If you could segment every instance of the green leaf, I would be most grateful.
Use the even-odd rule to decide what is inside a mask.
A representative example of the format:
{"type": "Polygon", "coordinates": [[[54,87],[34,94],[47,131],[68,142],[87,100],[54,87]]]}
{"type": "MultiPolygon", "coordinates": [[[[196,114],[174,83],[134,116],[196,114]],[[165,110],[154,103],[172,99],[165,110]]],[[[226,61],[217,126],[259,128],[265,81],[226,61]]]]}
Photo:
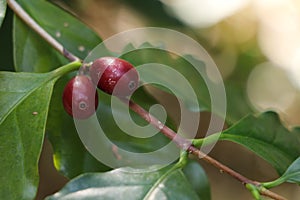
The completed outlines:
{"type": "Polygon", "coordinates": [[[288,168],[286,172],[282,175],[282,178],[287,182],[300,184],[300,157],[298,157],[288,168]]]}
{"type": "Polygon", "coordinates": [[[0,183],[0,196],[4,199],[33,199],[37,190],[38,180],[38,161],[43,141],[49,104],[55,79],[49,79],[52,77],[48,74],[34,74],[24,73],[0,72],[0,101],[0,170],[1,174],[0,183]]]}
{"type": "Polygon", "coordinates": [[[220,137],[221,140],[228,140],[233,142],[238,143],[246,147],[270,163],[277,171],[281,176],[295,159],[299,157],[300,153],[300,128],[295,128],[290,131],[284,127],[281,123],[279,118],[277,114],[273,112],[265,112],[257,117],[250,115],[244,118],[228,129],[223,132],[220,137]]]}
{"type": "Polygon", "coordinates": [[[52,144],[54,151],[54,163],[56,168],[67,177],[72,178],[86,172],[105,171],[109,169],[94,158],[86,149],[83,145],[78,135],[75,127],[73,118],[68,115],[64,110],[62,103],[62,96],[63,90],[68,81],[69,77],[63,77],[56,83],[54,89],[50,105],[49,112],[46,129],[47,136],[52,144]]]}
{"type": "Polygon", "coordinates": [[[31,72],[35,72],[39,73],[48,72],[66,63],[66,60],[55,50],[35,32],[32,30],[21,20],[18,17],[14,16],[13,31],[14,59],[15,71],[31,72]]]}
{"type": "Polygon", "coordinates": [[[168,199],[177,200],[187,199],[191,200],[195,199],[199,199],[191,187],[186,178],[180,169],[174,170],[166,168],[156,171],[150,167],[146,171],[129,168],[122,168],[103,173],[94,173],[81,175],[70,182],[59,192],[47,198],[49,200],[70,199],[74,200],[85,199],[127,199],[133,200],[148,199],[168,199]]]}
{"type": "Polygon", "coordinates": [[[204,170],[201,166],[197,161],[189,160],[187,165],[184,167],[183,172],[187,178],[187,179],[193,187],[196,192],[201,200],[210,200],[211,198],[210,186],[209,183],[208,178],[204,170]]]}
{"type": "Polygon", "coordinates": [[[272,188],[277,186],[285,182],[295,183],[300,184],[300,157],[298,157],[288,168],[284,173],[282,176],[275,180],[274,181],[262,183],[262,186],[266,188],[272,188]]]}
{"type": "Polygon", "coordinates": [[[37,190],[38,180],[38,162],[44,136],[49,106],[54,84],[58,77],[81,66],[81,62],[77,61],[69,64],[49,73],[39,74],[30,73],[0,72],[0,102],[0,171],[2,175],[0,179],[0,196],[4,199],[33,199],[37,190]]]}
{"type": "MultiPolygon", "coordinates": [[[[68,50],[83,60],[93,48],[101,42],[101,40],[91,29],[71,15],[49,2],[44,0],[17,0],[20,4],[36,22],[59,42],[68,50]]],[[[15,20],[14,31],[15,59],[16,71],[23,71],[46,72],[66,63],[66,60],[40,38],[37,34],[18,19],[15,20]]]]}
{"type": "Polygon", "coordinates": [[[0,0],[0,28],[3,21],[5,15],[6,9],[6,0],[0,0]]]}

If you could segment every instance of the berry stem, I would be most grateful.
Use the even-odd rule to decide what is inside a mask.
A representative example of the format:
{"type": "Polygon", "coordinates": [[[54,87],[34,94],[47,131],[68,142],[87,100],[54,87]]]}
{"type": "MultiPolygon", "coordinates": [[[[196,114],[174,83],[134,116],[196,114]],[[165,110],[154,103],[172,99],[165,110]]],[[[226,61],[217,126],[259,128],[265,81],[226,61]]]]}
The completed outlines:
{"type": "Polygon", "coordinates": [[[66,58],[70,61],[72,62],[73,61],[80,60],[80,59],[66,49],[56,40],[39,25],[15,0],[7,0],[7,3],[9,6],[19,18],[23,20],[28,26],[38,34],[46,41],[55,49],[66,58]]]}
{"type": "MultiPolygon", "coordinates": [[[[184,138],[177,134],[171,129],[165,125],[162,126],[161,122],[156,118],[140,106],[131,100],[129,100],[129,105],[130,109],[137,113],[139,115],[145,120],[158,129],[162,133],[167,137],[177,144],[181,149],[190,153],[196,156],[200,159],[201,158],[221,171],[226,173],[233,177],[239,181],[244,185],[250,184],[256,186],[259,190],[260,194],[271,198],[277,200],[287,200],[285,198],[263,187],[262,187],[261,183],[251,180],[218,161],[204,153],[194,146],[191,141],[184,138]]],[[[124,103],[128,103],[128,100],[120,98],[124,103]]]]}
{"type": "Polygon", "coordinates": [[[285,182],[285,179],[281,177],[273,181],[262,183],[261,185],[266,188],[270,188],[275,187],[285,182]]]}
{"type": "Polygon", "coordinates": [[[53,74],[52,78],[58,78],[70,72],[77,70],[82,66],[82,62],[80,60],[76,60],[76,61],[69,63],[52,71],[53,72],[49,72],[53,74]]]}

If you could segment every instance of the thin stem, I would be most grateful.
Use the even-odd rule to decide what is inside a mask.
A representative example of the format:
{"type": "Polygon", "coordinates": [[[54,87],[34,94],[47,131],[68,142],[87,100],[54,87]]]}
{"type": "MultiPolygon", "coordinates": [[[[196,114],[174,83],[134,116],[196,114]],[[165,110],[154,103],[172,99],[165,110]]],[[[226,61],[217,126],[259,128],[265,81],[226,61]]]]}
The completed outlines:
{"type": "Polygon", "coordinates": [[[261,200],[261,196],[259,190],[257,186],[251,184],[247,184],[245,185],[247,189],[251,192],[253,197],[257,200],[261,200]]]}
{"type": "Polygon", "coordinates": [[[195,147],[199,147],[203,145],[205,146],[215,143],[219,140],[220,136],[221,133],[215,133],[213,134],[212,134],[204,138],[197,139],[193,139],[192,142],[192,143],[195,147]]]}
{"type": "Polygon", "coordinates": [[[48,33],[38,24],[34,21],[30,15],[28,15],[26,11],[14,0],[7,0],[7,2],[9,6],[20,19],[21,19],[33,30],[38,34],[46,41],[55,49],[61,54],[65,57],[70,61],[72,62],[73,61],[80,60],[80,59],[66,49],[48,33]]]}
{"type": "Polygon", "coordinates": [[[266,188],[272,188],[277,186],[283,183],[284,181],[285,183],[285,179],[281,177],[273,181],[262,183],[261,185],[266,188]]]}
{"type": "MultiPolygon", "coordinates": [[[[167,126],[161,123],[158,119],[153,116],[139,105],[130,100],[129,100],[129,105],[130,109],[131,109],[139,115],[145,120],[158,129],[162,133],[167,137],[177,144],[180,148],[196,156],[200,159],[202,158],[204,160],[217,168],[233,177],[239,181],[244,185],[249,184],[251,184],[261,189],[259,191],[261,195],[263,195],[272,198],[276,200],[286,200],[285,198],[262,187],[260,183],[249,179],[237,172],[204,153],[194,146],[191,141],[188,140],[175,133],[174,131],[167,126]]],[[[123,99],[119,99],[126,103],[128,102],[128,100],[123,99]]]]}
{"type": "Polygon", "coordinates": [[[81,61],[78,60],[67,64],[52,71],[49,73],[51,73],[54,75],[51,77],[55,78],[63,76],[63,75],[68,73],[79,69],[82,65],[81,61]]]}
{"type": "Polygon", "coordinates": [[[175,164],[179,167],[177,168],[182,168],[187,164],[188,160],[188,152],[184,150],[181,150],[180,155],[179,161],[175,164]]]}
{"type": "Polygon", "coordinates": [[[287,200],[287,199],[273,192],[272,192],[269,190],[265,188],[262,188],[259,190],[260,194],[261,194],[265,196],[267,196],[273,199],[278,200],[287,200]]]}

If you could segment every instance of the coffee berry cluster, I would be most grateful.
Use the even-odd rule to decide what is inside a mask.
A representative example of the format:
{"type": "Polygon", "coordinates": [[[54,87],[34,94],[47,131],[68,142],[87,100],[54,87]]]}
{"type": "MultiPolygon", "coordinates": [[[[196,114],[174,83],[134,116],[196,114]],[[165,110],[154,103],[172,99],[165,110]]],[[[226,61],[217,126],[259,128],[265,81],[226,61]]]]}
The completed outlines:
{"type": "Polygon", "coordinates": [[[95,113],[98,106],[98,95],[96,87],[105,92],[111,95],[114,95],[120,97],[126,97],[131,95],[135,90],[138,86],[139,81],[139,77],[138,73],[131,63],[119,58],[113,57],[103,57],[95,60],[88,68],[88,74],[80,74],[72,78],[67,84],[64,89],[62,97],[63,105],[66,112],[71,116],[77,119],[86,119],[95,113]]]}

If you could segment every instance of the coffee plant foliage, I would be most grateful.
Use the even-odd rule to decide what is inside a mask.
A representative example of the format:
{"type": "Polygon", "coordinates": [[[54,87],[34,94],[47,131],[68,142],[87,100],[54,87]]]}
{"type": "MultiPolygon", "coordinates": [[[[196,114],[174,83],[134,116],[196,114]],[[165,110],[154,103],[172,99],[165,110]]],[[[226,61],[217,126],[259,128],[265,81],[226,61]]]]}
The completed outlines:
{"type": "MultiPolygon", "coordinates": [[[[9,47],[1,47],[1,53],[5,48],[13,50],[3,63],[13,63],[13,66],[0,66],[0,124],[0,196],[4,199],[34,199],[38,188],[39,179],[38,164],[44,140],[48,139],[53,147],[54,165],[58,171],[71,180],[67,185],[58,192],[46,199],[99,199],[99,197],[110,199],[195,199],[207,200],[211,199],[209,182],[205,172],[198,162],[189,160],[184,167],[177,167],[176,163],[155,171],[155,166],[148,166],[148,172],[142,172],[129,168],[112,169],[94,158],[82,144],[75,128],[73,118],[64,111],[61,98],[65,85],[77,73],[73,70],[69,70],[71,65],[78,69],[82,64],[76,61],[71,63],[53,48],[39,35],[29,27],[16,15],[10,20],[12,13],[7,6],[6,0],[0,0],[0,15],[1,35],[11,34],[12,40],[9,47]],[[5,26],[4,20],[10,22],[11,26],[5,26]]],[[[230,141],[243,146],[262,158],[272,166],[278,173],[278,179],[264,185],[267,187],[272,187],[284,182],[299,183],[300,164],[299,160],[300,152],[300,128],[288,129],[282,124],[277,113],[270,111],[263,113],[255,113],[247,103],[244,93],[245,79],[249,74],[253,65],[260,62],[260,58],[255,60],[251,55],[244,51],[238,58],[237,65],[244,65],[243,69],[236,70],[231,77],[224,82],[227,93],[227,116],[222,116],[229,127],[220,133],[219,140],[230,141]]],[[[47,32],[67,49],[82,60],[103,40],[94,31],[77,18],[58,6],[48,1],[40,0],[17,0],[16,2],[47,32]]],[[[165,80],[180,95],[179,100],[192,112],[211,111],[211,105],[209,93],[204,81],[200,76],[194,76],[195,72],[191,65],[183,58],[179,58],[146,41],[141,47],[134,47],[130,42],[125,48],[126,52],[131,49],[130,53],[119,55],[114,52],[107,52],[112,56],[118,56],[136,66],[145,63],[156,62],[171,66],[188,79],[196,94],[199,107],[195,107],[195,102],[191,102],[185,88],[180,84],[174,85],[172,81],[165,80]]],[[[114,121],[110,104],[111,96],[103,92],[99,92],[99,105],[96,114],[103,129],[108,133],[107,137],[117,145],[134,152],[149,152],[160,148],[171,142],[164,135],[158,134],[150,138],[136,138],[130,137],[120,129],[114,121]]],[[[147,110],[159,101],[143,88],[139,88],[132,97],[134,101],[147,110]]],[[[149,80],[164,80],[165,78],[162,74],[149,70],[149,80]]],[[[139,124],[146,124],[140,116],[132,112],[132,120],[139,124]]],[[[169,115],[165,124],[176,131],[176,124],[169,115]]],[[[182,24],[172,18],[166,17],[166,23],[182,24]]],[[[156,88],[172,95],[171,91],[163,87],[152,85],[156,88]]],[[[195,59],[205,72],[205,61],[195,59]]],[[[114,110],[114,114],[122,116],[124,110],[114,110]]],[[[169,155],[161,155],[162,160],[169,155]]],[[[125,122],[131,119],[123,118],[125,122]]],[[[251,51],[257,47],[253,46],[251,51]]]]}

